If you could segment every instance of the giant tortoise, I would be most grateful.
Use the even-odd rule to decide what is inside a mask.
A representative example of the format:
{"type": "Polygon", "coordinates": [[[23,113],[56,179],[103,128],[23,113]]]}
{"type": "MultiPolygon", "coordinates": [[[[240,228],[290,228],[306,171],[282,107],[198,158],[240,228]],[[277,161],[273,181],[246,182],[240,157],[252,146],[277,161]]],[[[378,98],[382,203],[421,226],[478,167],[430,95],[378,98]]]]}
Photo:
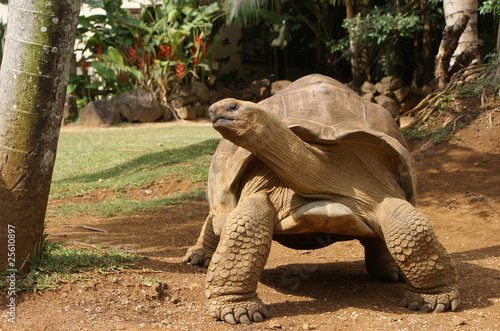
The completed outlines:
{"type": "Polygon", "coordinates": [[[439,241],[426,217],[414,207],[416,199],[415,169],[404,138],[390,114],[379,106],[366,101],[334,79],[320,75],[310,75],[297,80],[275,95],[258,103],[227,99],[214,103],[209,110],[213,126],[223,137],[215,153],[210,169],[208,187],[209,214],[196,244],[188,250],[183,262],[208,267],[205,294],[209,301],[209,312],[212,317],[231,323],[248,323],[262,320],[270,314],[256,293],[257,284],[269,254],[272,239],[294,249],[317,249],[320,243],[357,239],[365,247],[365,264],[368,272],[373,278],[392,281],[405,280],[408,286],[401,305],[413,310],[441,312],[447,309],[455,310],[459,303],[456,264],[439,241]]]}

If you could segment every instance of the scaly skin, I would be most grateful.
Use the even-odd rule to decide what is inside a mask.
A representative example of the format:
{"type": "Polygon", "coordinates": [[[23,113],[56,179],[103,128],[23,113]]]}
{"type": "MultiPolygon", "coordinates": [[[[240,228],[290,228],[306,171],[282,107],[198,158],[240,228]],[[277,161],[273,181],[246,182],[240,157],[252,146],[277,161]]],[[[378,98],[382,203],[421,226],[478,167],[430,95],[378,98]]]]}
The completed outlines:
{"type": "MultiPolygon", "coordinates": [[[[210,115],[216,129],[227,139],[239,146],[245,148],[268,166],[283,183],[284,187],[305,198],[327,200],[343,203],[379,235],[383,242],[362,239],[366,252],[368,270],[372,277],[396,281],[403,275],[408,284],[408,291],[401,305],[413,310],[441,312],[449,308],[454,311],[458,305],[457,271],[453,260],[437,239],[425,216],[404,199],[405,194],[394,176],[391,159],[363,145],[334,144],[328,148],[309,144],[303,141],[279,120],[272,117],[253,103],[227,99],[213,105],[210,109],[210,115]]],[[[209,311],[211,316],[229,323],[248,323],[252,321],[260,321],[269,314],[255,292],[270,249],[273,227],[289,197],[264,184],[258,188],[247,184],[254,178],[266,179],[256,173],[239,184],[239,202],[226,219],[217,248],[212,258],[207,274],[206,295],[209,300],[209,311]]],[[[206,264],[214,245],[211,222],[206,224],[198,243],[186,255],[185,260],[195,264],[206,264]]]]}
{"type": "Polygon", "coordinates": [[[255,193],[242,200],[230,214],[224,227],[219,244],[209,266],[206,279],[206,296],[209,300],[209,312],[212,317],[231,323],[249,323],[253,321],[261,321],[270,314],[257,296],[256,289],[262,271],[269,255],[272,239],[272,233],[275,217],[275,210],[265,193],[255,193]]]}
{"type": "Polygon", "coordinates": [[[401,199],[388,198],[378,207],[381,230],[388,248],[394,259],[401,269],[407,281],[407,292],[401,305],[411,310],[415,310],[441,312],[449,308],[454,311],[459,305],[458,278],[454,260],[438,240],[429,222],[423,214],[409,203],[401,199]]]}
{"type": "Polygon", "coordinates": [[[219,241],[219,237],[215,235],[213,228],[212,220],[212,216],[210,214],[206,220],[203,227],[199,237],[195,245],[189,248],[182,261],[182,262],[186,263],[190,263],[192,265],[201,265],[205,267],[208,267],[213,254],[217,247],[219,241]]]}

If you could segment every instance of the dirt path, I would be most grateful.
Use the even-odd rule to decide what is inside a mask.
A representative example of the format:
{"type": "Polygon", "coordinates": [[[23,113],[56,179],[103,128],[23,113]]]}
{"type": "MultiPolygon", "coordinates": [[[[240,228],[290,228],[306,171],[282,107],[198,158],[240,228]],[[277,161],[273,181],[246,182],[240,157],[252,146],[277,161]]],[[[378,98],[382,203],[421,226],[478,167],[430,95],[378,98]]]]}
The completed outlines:
{"type": "Polygon", "coordinates": [[[415,313],[399,307],[404,284],[390,284],[370,279],[364,268],[362,247],[357,241],[337,243],[326,248],[312,251],[294,251],[275,243],[258,288],[259,295],[270,307],[272,318],[251,326],[233,326],[212,320],[206,312],[206,302],[203,295],[205,269],[179,263],[187,248],[195,242],[209,208],[205,201],[196,201],[172,206],[168,212],[109,218],[84,217],[67,220],[50,218],[47,228],[51,241],[72,242],[80,248],[104,243],[150,258],[123,272],[112,272],[84,283],[63,284],[60,291],[18,294],[17,322],[13,327],[5,321],[6,298],[0,298],[0,330],[151,330],[160,328],[186,330],[364,330],[500,330],[500,124],[498,120],[494,127],[470,125],[458,133],[464,139],[434,146],[430,144],[412,146],[419,179],[419,207],[430,219],[440,239],[458,263],[463,301],[457,311],[440,314],[415,313]],[[106,229],[108,233],[94,232],[79,228],[62,228],[61,224],[81,224],[106,229]],[[153,278],[163,281],[167,286],[145,286],[141,280],[153,278]]]}

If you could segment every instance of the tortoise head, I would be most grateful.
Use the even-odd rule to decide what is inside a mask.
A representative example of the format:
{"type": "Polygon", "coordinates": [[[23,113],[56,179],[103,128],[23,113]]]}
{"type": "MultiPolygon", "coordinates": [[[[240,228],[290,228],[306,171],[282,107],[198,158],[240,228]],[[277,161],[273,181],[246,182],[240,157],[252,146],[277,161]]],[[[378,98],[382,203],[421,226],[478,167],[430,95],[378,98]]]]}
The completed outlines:
{"type": "Polygon", "coordinates": [[[259,132],[259,128],[268,120],[269,116],[256,103],[229,98],[214,103],[209,109],[209,115],[215,129],[220,132],[222,136],[236,144],[243,139],[248,138],[248,136],[259,132]]]}

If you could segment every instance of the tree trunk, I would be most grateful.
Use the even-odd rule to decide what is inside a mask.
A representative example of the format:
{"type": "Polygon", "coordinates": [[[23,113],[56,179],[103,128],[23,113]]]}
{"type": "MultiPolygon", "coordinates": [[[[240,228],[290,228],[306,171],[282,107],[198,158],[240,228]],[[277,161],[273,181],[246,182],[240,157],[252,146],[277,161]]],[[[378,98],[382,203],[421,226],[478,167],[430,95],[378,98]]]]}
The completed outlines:
{"type": "MultiPolygon", "coordinates": [[[[367,53],[365,49],[363,44],[357,41],[353,38],[350,29],[348,32],[350,40],[350,46],[352,53],[351,63],[352,81],[355,86],[360,87],[363,83],[365,81],[369,79],[369,70],[368,66],[367,53]]],[[[345,0],[346,12],[346,18],[354,18],[355,14],[355,11],[352,0],[345,0]]]]}
{"type": "Polygon", "coordinates": [[[420,81],[421,85],[425,84],[431,81],[434,77],[433,73],[434,65],[434,54],[432,42],[432,29],[429,17],[430,16],[429,9],[427,4],[427,0],[421,1],[422,19],[423,26],[422,35],[422,50],[421,48],[422,56],[422,72],[420,81]]]}
{"type": "Polygon", "coordinates": [[[42,1],[20,0],[10,0],[8,22],[0,81],[0,255],[0,270],[18,268],[40,245],[43,237],[44,221],[66,92],[71,57],[73,53],[75,34],[81,2],[80,0],[50,0],[42,1]],[[15,264],[12,255],[6,255],[15,252],[15,264]]]}
{"type": "Polygon", "coordinates": [[[500,22],[497,34],[497,66],[495,78],[498,83],[500,83],[500,22]]]}
{"type": "Polygon", "coordinates": [[[443,0],[443,6],[446,23],[447,26],[453,26],[461,14],[466,14],[470,18],[466,29],[461,36],[454,54],[453,54],[450,65],[453,65],[455,58],[463,52],[470,45],[478,40],[477,27],[477,20],[478,0],[443,0]]]}
{"type": "Polygon", "coordinates": [[[443,36],[438,53],[436,59],[435,76],[438,82],[438,87],[440,88],[446,85],[449,81],[449,75],[450,59],[458,44],[459,39],[466,27],[469,19],[468,15],[461,15],[457,21],[455,22],[453,26],[446,26],[443,32],[443,36]]]}

